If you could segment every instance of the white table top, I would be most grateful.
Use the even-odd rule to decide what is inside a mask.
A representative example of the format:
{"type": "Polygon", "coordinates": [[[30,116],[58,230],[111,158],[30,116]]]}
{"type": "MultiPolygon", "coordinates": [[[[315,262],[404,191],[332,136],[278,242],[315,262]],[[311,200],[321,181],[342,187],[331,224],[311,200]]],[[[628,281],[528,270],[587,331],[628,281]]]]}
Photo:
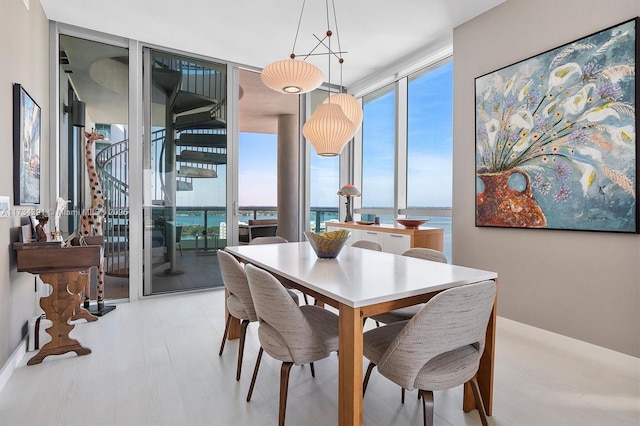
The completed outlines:
{"type": "Polygon", "coordinates": [[[458,286],[497,278],[497,273],[408,257],[359,248],[344,247],[336,259],[318,259],[308,242],[294,243],[234,246],[226,247],[226,251],[240,258],[293,281],[341,303],[354,308],[361,307],[441,290],[458,286]]]}

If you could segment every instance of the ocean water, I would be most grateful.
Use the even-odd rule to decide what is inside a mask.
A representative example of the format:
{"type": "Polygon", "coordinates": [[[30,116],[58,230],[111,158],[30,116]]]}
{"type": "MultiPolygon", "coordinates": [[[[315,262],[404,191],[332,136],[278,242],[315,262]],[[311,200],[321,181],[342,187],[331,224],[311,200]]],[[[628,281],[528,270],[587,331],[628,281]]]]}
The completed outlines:
{"type": "MultiPolygon", "coordinates": [[[[178,211],[176,218],[176,222],[178,226],[183,226],[183,239],[187,240],[193,237],[196,232],[201,232],[204,225],[204,212],[193,211],[188,214],[178,211]]],[[[451,262],[451,217],[437,216],[430,216],[428,221],[424,226],[436,227],[444,229],[444,253],[451,262]]],[[[209,230],[215,230],[219,233],[220,224],[227,220],[222,211],[218,212],[208,212],[207,217],[207,226],[209,230]]],[[[324,221],[339,221],[338,212],[326,212],[321,215],[320,231],[324,231],[324,221]]],[[[380,218],[382,223],[392,224],[394,221],[392,216],[381,216],[380,218]]],[[[276,219],[277,215],[273,214],[271,215],[267,214],[263,215],[258,214],[256,219],[276,219]]],[[[245,223],[254,218],[252,213],[248,215],[240,216],[240,222],[245,223]]],[[[313,219],[310,224],[310,229],[315,230],[317,225],[313,219]]],[[[226,235],[220,235],[221,239],[225,239],[226,235]]],[[[311,217],[315,220],[315,214],[311,217]]]]}

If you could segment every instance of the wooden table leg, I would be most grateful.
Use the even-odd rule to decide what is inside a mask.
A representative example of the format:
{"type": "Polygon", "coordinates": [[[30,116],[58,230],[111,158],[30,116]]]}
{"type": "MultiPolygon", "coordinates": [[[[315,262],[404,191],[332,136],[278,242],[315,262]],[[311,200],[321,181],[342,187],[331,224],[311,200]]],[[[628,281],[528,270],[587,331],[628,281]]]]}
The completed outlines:
{"type": "Polygon", "coordinates": [[[339,308],[339,374],[338,425],[361,425],[363,416],[362,411],[362,392],[363,342],[362,319],[359,310],[341,304],[339,308]]]}
{"type": "MultiPolygon", "coordinates": [[[[486,414],[492,416],[493,396],[494,368],[495,348],[496,321],[497,299],[496,299],[489,321],[486,332],[485,348],[480,361],[479,369],[477,375],[477,379],[486,414]]],[[[463,410],[468,413],[476,408],[475,400],[470,384],[465,384],[464,389],[463,410]]]]}
{"type": "Polygon", "coordinates": [[[46,318],[52,321],[52,326],[45,331],[52,337],[52,340],[43,346],[38,353],[27,362],[28,366],[42,362],[44,358],[50,355],[58,355],[73,351],[78,355],[85,355],[91,353],[91,350],[80,345],[78,341],[69,337],[69,333],[73,330],[74,325],[69,323],[70,318],[73,316],[79,304],[79,298],[77,294],[73,294],[69,292],[68,287],[70,282],[69,277],[76,273],[60,272],[62,273],[53,273],[39,274],[43,282],[52,286],[53,290],[50,296],[40,299],[40,305],[46,314],[46,318]]]}

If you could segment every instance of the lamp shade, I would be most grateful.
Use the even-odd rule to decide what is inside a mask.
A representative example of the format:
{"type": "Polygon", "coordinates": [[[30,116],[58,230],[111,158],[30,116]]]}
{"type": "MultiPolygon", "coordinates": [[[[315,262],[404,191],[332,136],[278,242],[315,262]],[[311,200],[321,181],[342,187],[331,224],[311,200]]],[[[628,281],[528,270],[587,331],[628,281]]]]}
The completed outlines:
{"type": "Polygon", "coordinates": [[[340,189],[337,193],[337,195],[348,197],[356,197],[361,195],[361,194],[357,187],[356,187],[352,184],[348,183],[341,187],[340,189]]]}
{"type": "Polygon", "coordinates": [[[313,145],[318,155],[325,156],[332,156],[339,155],[344,147],[354,134],[353,124],[347,117],[340,106],[336,104],[320,104],[312,116],[303,126],[303,134],[313,145]]]}
{"type": "Polygon", "coordinates": [[[361,126],[363,118],[363,112],[360,104],[354,96],[344,93],[337,93],[329,96],[323,103],[334,103],[340,106],[347,117],[354,125],[354,134],[361,126]]]}
{"type": "Polygon", "coordinates": [[[275,62],[268,65],[264,68],[261,74],[261,79],[266,86],[278,92],[288,94],[300,94],[309,92],[317,88],[322,84],[324,77],[322,72],[319,68],[312,64],[307,62],[294,59],[288,59],[275,62]]]}

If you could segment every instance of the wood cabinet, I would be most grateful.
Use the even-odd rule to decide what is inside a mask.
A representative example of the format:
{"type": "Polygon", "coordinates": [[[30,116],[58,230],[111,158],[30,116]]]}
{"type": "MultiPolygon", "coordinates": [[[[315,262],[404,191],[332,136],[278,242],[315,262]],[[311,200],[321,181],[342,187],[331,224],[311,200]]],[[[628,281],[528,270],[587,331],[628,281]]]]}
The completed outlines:
{"type": "Polygon", "coordinates": [[[379,243],[383,246],[383,251],[396,254],[400,254],[410,248],[421,247],[443,251],[444,247],[444,228],[424,227],[412,229],[405,228],[400,225],[390,225],[386,224],[376,225],[362,225],[355,222],[326,222],[325,224],[327,231],[332,231],[340,229],[347,229],[353,234],[347,244],[360,240],[371,240],[379,243]]]}

